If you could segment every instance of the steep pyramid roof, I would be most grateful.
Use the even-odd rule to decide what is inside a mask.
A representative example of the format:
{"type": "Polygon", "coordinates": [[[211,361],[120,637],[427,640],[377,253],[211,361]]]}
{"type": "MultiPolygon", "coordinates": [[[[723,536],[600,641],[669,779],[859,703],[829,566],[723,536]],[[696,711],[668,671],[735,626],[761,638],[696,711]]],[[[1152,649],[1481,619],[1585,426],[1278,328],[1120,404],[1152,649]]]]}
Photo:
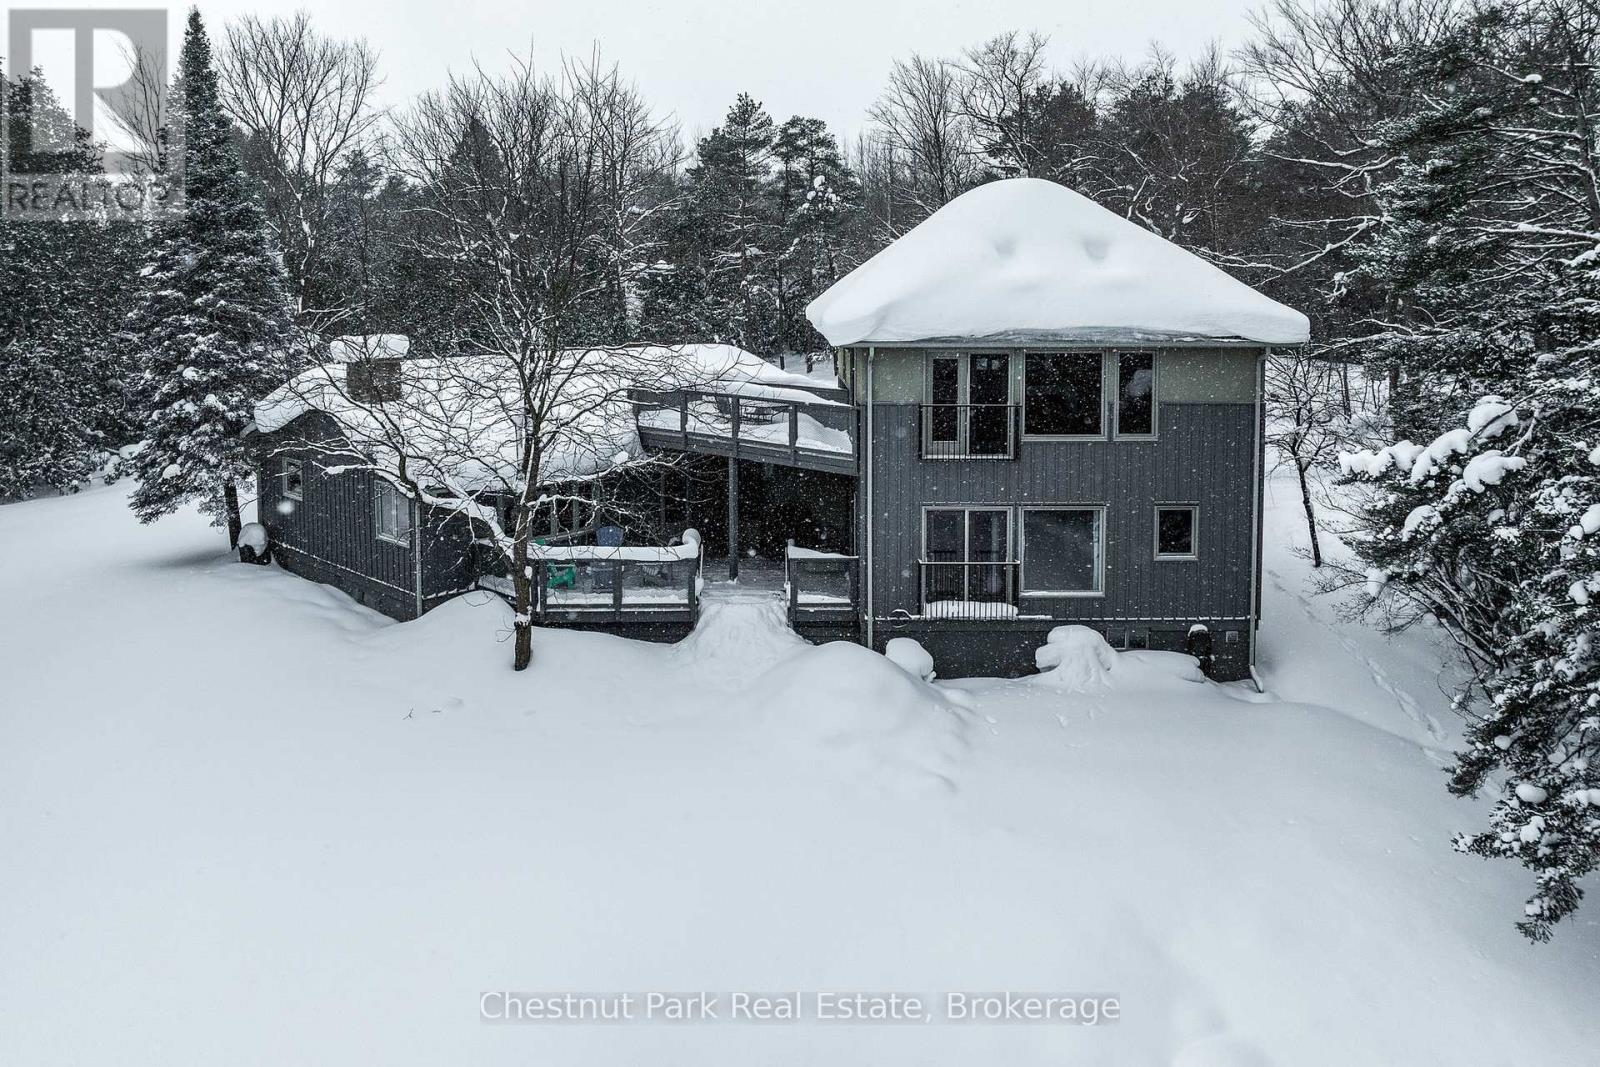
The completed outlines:
{"type": "Polygon", "coordinates": [[[1058,184],[1046,180],[1021,178],[991,182],[959,196],[819,296],[807,308],[808,318],[832,345],[971,339],[1006,341],[1240,339],[1270,344],[1296,344],[1309,339],[1306,316],[1271,299],[1191,253],[1058,184]]]}

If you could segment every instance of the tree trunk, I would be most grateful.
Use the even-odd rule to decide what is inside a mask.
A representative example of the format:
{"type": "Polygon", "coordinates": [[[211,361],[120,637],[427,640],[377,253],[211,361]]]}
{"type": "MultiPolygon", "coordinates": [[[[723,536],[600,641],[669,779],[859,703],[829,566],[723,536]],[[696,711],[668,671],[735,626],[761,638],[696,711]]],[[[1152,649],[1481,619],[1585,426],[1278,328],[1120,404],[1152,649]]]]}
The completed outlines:
{"type": "Polygon", "coordinates": [[[1301,495],[1309,533],[1313,567],[1318,568],[1323,564],[1319,541],[1317,523],[1307,477],[1307,465],[1297,460],[1295,464],[1299,480],[1301,495]]]}
{"type": "MultiPolygon", "coordinates": [[[[514,541],[513,554],[513,580],[515,607],[514,636],[514,670],[519,671],[525,670],[531,662],[531,641],[534,583],[529,573],[528,538],[524,529],[519,529],[514,541]]],[[[518,527],[526,527],[529,523],[521,521],[518,527]]]]}
{"type": "Polygon", "coordinates": [[[231,550],[237,550],[242,529],[242,524],[237,486],[233,480],[229,479],[224,483],[223,494],[227,528],[231,550]]]}

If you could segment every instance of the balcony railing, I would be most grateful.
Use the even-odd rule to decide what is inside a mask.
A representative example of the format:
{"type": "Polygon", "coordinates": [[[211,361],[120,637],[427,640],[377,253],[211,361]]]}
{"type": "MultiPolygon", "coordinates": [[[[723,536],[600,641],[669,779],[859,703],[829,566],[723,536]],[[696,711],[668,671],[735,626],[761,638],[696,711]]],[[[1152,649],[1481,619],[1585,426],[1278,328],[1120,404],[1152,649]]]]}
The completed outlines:
{"type": "Polygon", "coordinates": [[[1015,459],[1020,435],[1020,404],[925,404],[920,407],[921,456],[925,459],[1015,459]]]}
{"type": "Polygon", "coordinates": [[[698,614],[698,580],[700,567],[698,559],[644,562],[631,560],[570,560],[548,558],[534,561],[538,616],[582,617],[607,616],[617,620],[625,614],[673,615],[694,619],[698,614]]]}
{"type": "Polygon", "coordinates": [[[850,403],[795,388],[768,388],[769,395],[746,395],[697,390],[659,392],[636,390],[632,394],[639,431],[646,445],[854,474],[856,461],[856,410],[850,403]]]}
{"type": "Polygon", "coordinates": [[[999,620],[1017,618],[1017,598],[1020,576],[1020,562],[1014,561],[925,561],[920,562],[920,578],[922,614],[930,618],[978,620],[999,620]]]}
{"type": "Polygon", "coordinates": [[[860,592],[860,562],[859,557],[815,552],[791,547],[786,558],[786,586],[790,626],[805,622],[852,622],[856,618],[860,592]]]}

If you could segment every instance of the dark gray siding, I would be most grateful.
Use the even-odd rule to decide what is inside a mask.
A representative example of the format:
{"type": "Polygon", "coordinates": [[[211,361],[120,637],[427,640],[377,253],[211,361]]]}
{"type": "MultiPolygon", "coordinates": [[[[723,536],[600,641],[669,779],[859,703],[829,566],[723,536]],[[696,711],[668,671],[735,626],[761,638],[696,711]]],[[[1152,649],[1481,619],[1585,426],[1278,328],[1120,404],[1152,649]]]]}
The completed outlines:
{"type": "MultiPolygon", "coordinates": [[[[1098,597],[1024,598],[1022,612],[1062,619],[1190,620],[1244,618],[1251,616],[1253,507],[1256,437],[1254,404],[1161,404],[1160,437],[1153,441],[1021,441],[1016,460],[922,460],[916,405],[880,403],[873,408],[873,498],[874,614],[881,619],[898,610],[920,612],[917,564],[922,554],[922,507],[941,504],[1086,504],[1106,507],[1105,595],[1098,597]],[[1199,505],[1199,558],[1193,562],[1156,562],[1153,557],[1154,507],[1159,503],[1191,503],[1199,505]]],[[[1013,538],[1021,534],[1013,518],[1013,538]]]]}
{"type": "Polygon", "coordinates": [[[426,609],[449,597],[471,588],[479,572],[471,524],[463,517],[446,509],[423,506],[422,511],[422,582],[426,609]]]}
{"type": "Polygon", "coordinates": [[[285,567],[308,578],[337,586],[367,605],[399,619],[416,616],[416,564],[412,546],[381,540],[376,536],[375,473],[360,468],[328,472],[340,462],[324,448],[313,448],[306,443],[337,441],[337,430],[331,419],[320,413],[307,413],[273,435],[260,435],[255,444],[260,473],[259,518],[269,531],[275,555],[285,567]],[[304,463],[304,492],[297,502],[283,495],[282,461],[294,457],[304,463]]]}

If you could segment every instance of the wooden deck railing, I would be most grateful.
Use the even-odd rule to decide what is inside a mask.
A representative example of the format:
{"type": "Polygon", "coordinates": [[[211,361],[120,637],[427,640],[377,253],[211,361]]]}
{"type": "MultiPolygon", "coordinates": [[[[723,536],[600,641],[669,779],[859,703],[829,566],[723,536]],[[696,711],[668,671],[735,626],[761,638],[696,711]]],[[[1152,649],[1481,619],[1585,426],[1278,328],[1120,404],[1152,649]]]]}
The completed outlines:
{"type": "Polygon", "coordinates": [[[852,623],[858,618],[860,598],[860,558],[854,556],[814,553],[806,553],[801,554],[791,553],[786,557],[786,586],[789,622],[792,627],[807,622],[818,623],[852,623]]]}

